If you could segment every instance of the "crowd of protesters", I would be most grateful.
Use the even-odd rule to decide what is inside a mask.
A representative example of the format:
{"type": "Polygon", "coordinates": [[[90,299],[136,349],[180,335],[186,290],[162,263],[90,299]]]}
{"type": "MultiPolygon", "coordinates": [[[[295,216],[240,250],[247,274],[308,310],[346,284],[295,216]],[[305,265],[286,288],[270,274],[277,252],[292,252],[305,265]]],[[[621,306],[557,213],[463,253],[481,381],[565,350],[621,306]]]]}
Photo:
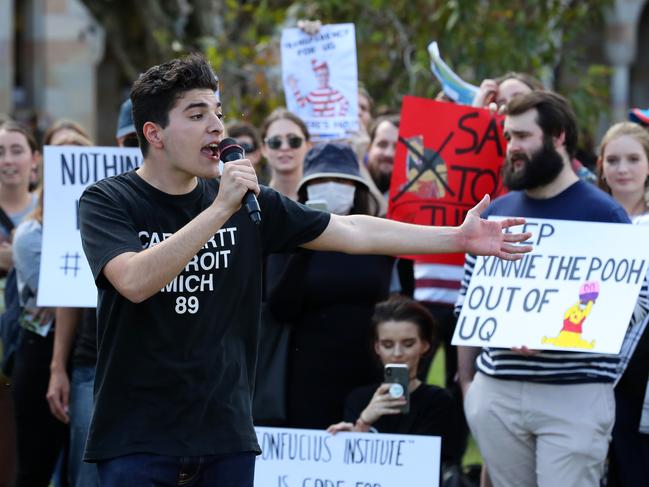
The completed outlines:
{"type": "MultiPolygon", "coordinates": [[[[470,429],[485,461],[481,485],[645,485],[649,476],[649,333],[646,329],[647,288],[644,284],[619,357],[585,353],[560,355],[524,349],[457,349],[449,343],[476,259],[470,254],[464,267],[405,262],[388,255],[349,255],[334,251],[298,249],[265,257],[257,393],[268,395],[253,410],[255,424],[361,432],[371,431],[442,436],[442,469],[456,482],[470,429]],[[392,397],[383,381],[383,365],[395,363],[409,365],[410,411],[402,414],[403,397],[392,397]],[[446,375],[442,388],[424,383],[433,355],[441,345],[445,347],[446,375]],[[278,340],[263,340],[265,332],[278,340]]],[[[4,349],[2,386],[0,390],[0,486],[47,486],[53,477],[57,485],[79,487],[100,485],[96,465],[82,460],[93,411],[93,388],[97,358],[97,321],[95,309],[37,307],[36,302],[43,224],[42,145],[93,145],[89,136],[76,122],[62,120],[54,123],[39,144],[28,129],[10,120],[0,123],[0,270],[5,278],[6,309],[0,326],[7,328],[10,301],[18,300],[19,339],[15,350],[4,349]]],[[[578,127],[568,102],[527,74],[510,73],[483,82],[473,104],[505,117],[504,132],[508,145],[502,178],[510,193],[492,203],[486,214],[509,216],[643,224],[649,222],[649,111],[634,109],[627,120],[612,125],[601,141],[596,167],[586,168],[576,157],[578,127]]],[[[218,137],[233,136],[251,162],[257,180],[290,200],[337,215],[367,215],[384,217],[399,132],[399,116],[390,114],[373,118],[372,95],[359,87],[359,132],[337,141],[313,141],[302,119],[281,107],[268,115],[259,129],[247,121],[231,121],[218,137]]],[[[138,145],[130,99],[122,105],[115,140],[121,147],[138,145]]],[[[391,113],[400,111],[396,100],[391,113]]]]}

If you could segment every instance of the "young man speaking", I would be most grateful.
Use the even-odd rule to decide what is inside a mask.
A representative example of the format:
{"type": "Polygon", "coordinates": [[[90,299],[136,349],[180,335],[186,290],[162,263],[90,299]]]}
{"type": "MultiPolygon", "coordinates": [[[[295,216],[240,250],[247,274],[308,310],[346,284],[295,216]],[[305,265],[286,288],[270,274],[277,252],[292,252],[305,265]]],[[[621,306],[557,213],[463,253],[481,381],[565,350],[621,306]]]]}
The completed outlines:
{"type": "Polygon", "coordinates": [[[461,252],[495,255],[511,260],[531,248],[514,244],[526,240],[530,234],[503,234],[503,229],[523,222],[516,218],[490,223],[478,217],[488,204],[487,197],[469,213],[461,228],[416,226],[363,216],[336,216],[306,208],[265,187],[259,187],[252,164],[245,159],[227,163],[220,175],[218,146],[224,130],[216,76],[203,58],[196,55],[152,67],[135,82],[131,94],[134,120],[145,162],[138,170],[99,182],[86,191],[80,200],[81,238],[98,287],[98,360],[95,385],[96,404],[84,459],[97,462],[102,486],[182,485],[253,486],[255,454],[260,453],[252,423],[251,406],[259,327],[262,260],[267,253],[287,251],[295,247],[363,254],[409,254],[461,252]],[[255,226],[240,205],[247,190],[256,193],[262,213],[262,224],[255,226]]]}

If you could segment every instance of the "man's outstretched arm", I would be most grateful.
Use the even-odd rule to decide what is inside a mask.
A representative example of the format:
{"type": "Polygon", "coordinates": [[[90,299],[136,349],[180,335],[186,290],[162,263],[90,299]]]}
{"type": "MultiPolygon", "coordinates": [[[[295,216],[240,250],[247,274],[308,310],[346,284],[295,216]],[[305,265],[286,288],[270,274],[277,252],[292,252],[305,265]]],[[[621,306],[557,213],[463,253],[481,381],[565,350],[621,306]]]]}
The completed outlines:
{"type": "Polygon", "coordinates": [[[371,254],[394,255],[447,253],[470,253],[476,255],[493,255],[508,260],[517,260],[532,247],[528,245],[523,246],[514,244],[528,240],[532,235],[528,233],[503,233],[504,229],[525,223],[523,218],[510,218],[499,221],[489,221],[481,218],[480,214],[485,211],[489,203],[489,197],[485,196],[481,202],[469,211],[463,224],[458,227],[433,227],[409,224],[361,215],[341,216],[332,215],[329,225],[319,237],[302,246],[313,250],[336,251],[355,254],[371,254]]]}

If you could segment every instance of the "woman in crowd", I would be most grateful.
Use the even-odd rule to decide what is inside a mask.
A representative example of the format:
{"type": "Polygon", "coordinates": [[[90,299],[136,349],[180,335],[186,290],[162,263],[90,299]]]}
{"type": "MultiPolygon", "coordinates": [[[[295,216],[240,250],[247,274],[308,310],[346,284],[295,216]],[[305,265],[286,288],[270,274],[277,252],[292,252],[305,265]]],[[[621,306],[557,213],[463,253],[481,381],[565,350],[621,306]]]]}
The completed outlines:
{"type": "Polygon", "coordinates": [[[649,133],[639,125],[631,122],[622,122],[611,127],[603,137],[600,148],[600,157],[598,161],[598,186],[613,196],[625,209],[632,220],[643,220],[649,212],[648,199],[649,177],[649,166],[648,162],[649,152],[649,133]]]}
{"type": "Polygon", "coordinates": [[[304,122],[296,115],[283,108],[278,108],[269,115],[262,124],[261,135],[263,143],[262,148],[262,153],[271,169],[270,187],[295,200],[297,199],[297,188],[303,173],[303,165],[305,156],[311,147],[309,132],[304,122]]]}
{"type": "Polygon", "coordinates": [[[328,432],[350,431],[361,432],[376,431],[382,433],[409,434],[441,436],[442,440],[442,465],[459,465],[461,449],[458,412],[451,395],[443,388],[422,383],[417,377],[422,358],[430,353],[434,334],[434,322],[431,314],[424,306],[413,300],[402,296],[394,296],[387,301],[377,304],[372,318],[371,331],[373,349],[382,364],[404,364],[408,366],[409,378],[408,390],[410,403],[409,413],[401,414],[399,408],[407,403],[403,396],[394,397],[390,392],[390,383],[379,384],[375,383],[354,389],[348,396],[345,402],[343,422],[329,426],[328,432]]]}
{"type": "MultiPolygon", "coordinates": [[[[381,256],[347,255],[342,253],[300,251],[289,258],[287,263],[276,265],[276,260],[282,257],[271,256],[268,260],[267,274],[277,276],[267,290],[267,298],[270,309],[277,318],[292,324],[288,362],[287,397],[287,426],[307,428],[324,428],[341,417],[345,398],[352,389],[376,379],[380,374],[367,347],[370,331],[370,320],[375,304],[388,296],[393,258],[381,256]]],[[[304,176],[297,189],[298,201],[337,214],[368,214],[370,195],[366,181],[360,174],[354,153],[349,147],[341,144],[324,144],[315,147],[306,155],[304,176]]]]}
{"type": "MultiPolygon", "coordinates": [[[[35,209],[16,229],[13,241],[13,257],[16,273],[18,293],[22,309],[19,320],[22,337],[16,353],[11,387],[15,410],[17,439],[18,467],[16,486],[48,486],[57,460],[64,444],[66,428],[50,414],[45,395],[49,378],[49,367],[52,351],[54,309],[37,307],[36,302],[40,261],[42,225],[42,192],[35,209]]],[[[19,129],[7,130],[5,125],[0,130],[0,141],[9,135],[14,138],[8,146],[14,151],[12,160],[4,159],[3,174],[11,173],[14,189],[19,188],[26,201],[32,201],[33,196],[28,192],[31,174],[39,159],[35,144],[27,132],[19,129]]]]}
{"type": "MultiPolygon", "coordinates": [[[[261,320],[261,337],[258,354],[257,374],[257,384],[253,406],[253,415],[257,425],[274,426],[284,424],[286,420],[285,390],[286,386],[286,352],[289,334],[288,325],[268,312],[267,300],[268,290],[274,288],[286,265],[291,259],[291,254],[273,254],[264,260],[264,284],[261,320]]],[[[270,169],[270,180],[267,185],[291,199],[297,200],[297,188],[303,173],[304,158],[311,146],[309,141],[310,135],[305,123],[296,115],[283,108],[278,108],[268,115],[261,127],[262,146],[261,151],[266,161],[265,167],[270,169]]]]}
{"type": "MultiPolygon", "coordinates": [[[[26,127],[11,121],[0,124],[0,214],[0,272],[2,276],[2,288],[0,294],[4,293],[4,277],[13,266],[13,253],[12,244],[14,228],[35,208],[37,199],[29,190],[32,174],[38,166],[40,157],[36,140],[33,135],[26,127]]],[[[0,480],[5,480],[10,486],[15,475],[16,445],[13,401],[10,395],[10,388],[5,384],[7,380],[3,377],[0,386],[0,418],[1,423],[0,448],[1,457],[0,480]]],[[[2,357],[3,366],[8,368],[2,372],[10,373],[9,362],[5,362],[6,357],[2,357]]],[[[8,343],[4,343],[4,353],[9,352],[8,343]]]]}
{"type": "MultiPolygon", "coordinates": [[[[83,462],[83,454],[93,408],[93,385],[97,351],[96,339],[96,308],[78,308],[67,307],[56,309],[56,325],[50,371],[50,377],[46,396],[52,415],[65,424],[69,425],[69,436],[68,473],[71,487],[95,487],[99,485],[96,464],[83,462]]],[[[83,130],[64,130],[54,131],[50,141],[51,145],[93,146],[92,142],[83,135],[83,130]]]]}
{"type": "Polygon", "coordinates": [[[90,137],[84,129],[76,122],[66,119],[60,119],[52,124],[45,133],[43,140],[43,145],[86,145],[86,142],[90,143],[90,137]]]}
{"type": "MultiPolygon", "coordinates": [[[[35,207],[37,199],[35,195],[29,191],[32,174],[39,166],[40,156],[35,138],[27,128],[14,122],[6,122],[0,126],[0,199],[0,207],[6,214],[12,222],[14,226],[21,222],[35,207]]],[[[0,268],[4,275],[12,267],[13,263],[11,243],[11,229],[6,229],[7,225],[3,224],[0,227],[0,268]]]]}
{"type": "MultiPolygon", "coordinates": [[[[612,435],[609,471],[609,486],[644,485],[649,477],[649,417],[642,421],[643,403],[649,411],[649,396],[647,392],[647,382],[649,378],[649,332],[646,321],[638,330],[631,330],[625,338],[621,352],[621,377],[615,388],[616,408],[616,419],[612,435]]],[[[604,136],[601,143],[597,177],[599,186],[614,197],[625,209],[634,223],[649,223],[649,133],[639,125],[628,121],[612,126],[604,136]]]]}

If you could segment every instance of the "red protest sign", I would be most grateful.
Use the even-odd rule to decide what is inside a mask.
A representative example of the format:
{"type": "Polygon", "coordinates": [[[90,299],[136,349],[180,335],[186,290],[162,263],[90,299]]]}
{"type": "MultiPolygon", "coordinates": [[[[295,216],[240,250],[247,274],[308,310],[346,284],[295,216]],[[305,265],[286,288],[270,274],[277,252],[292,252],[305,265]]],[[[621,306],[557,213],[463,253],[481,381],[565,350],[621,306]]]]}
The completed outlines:
{"type": "MultiPolygon", "coordinates": [[[[488,110],[408,96],[403,99],[400,123],[399,137],[390,188],[388,218],[411,223],[440,226],[453,226],[461,224],[468,210],[476,204],[487,192],[493,198],[505,192],[501,182],[500,172],[504,161],[506,146],[502,133],[501,118],[490,115],[488,110]]],[[[463,264],[463,254],[414,256],[418,261],[459,265],[463,264]]]]}

